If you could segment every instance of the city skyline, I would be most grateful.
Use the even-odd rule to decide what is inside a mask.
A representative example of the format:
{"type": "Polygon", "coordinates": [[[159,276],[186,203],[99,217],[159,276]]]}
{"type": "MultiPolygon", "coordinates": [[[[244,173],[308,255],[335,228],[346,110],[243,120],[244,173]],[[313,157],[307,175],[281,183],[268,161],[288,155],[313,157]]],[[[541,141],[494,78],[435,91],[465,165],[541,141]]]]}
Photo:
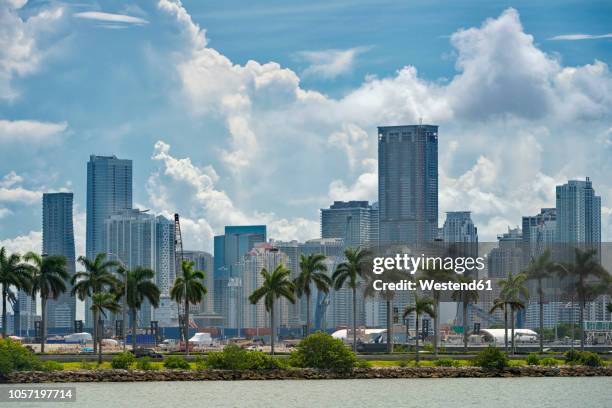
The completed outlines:
{"type": "Polygon", "coordinates": [[[340,36],[336,24],[319,23],[321,46],[304,38],[282,23],[287,15],[254,5],[256,25],[240,13],[224,13],[212,4],[164,1],[138,2],[130,9],[113,2],[104,5],[47,3],[3,4],[2,23],[12,33],[21,33],[34,45],[24,59],[11,51],[0,55],[9,71],[2,71],[0,114],[0,243],[19,250],[41,247],[39,199],[44,191],[73,191],[78,255],[83,253],[86,181],[81,175],[82,159],[91,153],[127,157],[134,161],[134,206],[161,214],[171,208],[182,215],[185,239],[196,250],[211,250],[213,237],[226,225],[267,224],[272,238],[304,240],[318,236],[318,210],[336,200],[377,200],[376,126],[435,122],[440,127],[439,170],[439,218],[447,211],[471,209],[482,241],[491,240],[508,225],[518,225],[522,216],[554,204],[554,186],[589,175],[602,198],[602,237],[609,240],[612,191],[607,175],[611,171],[610,116],[610,39],[597,38],[608,26],[609,5],[569,3],[567,12],[554,11],[554,18],[542,19],[543,5],[528,7],[526,3],[478,5],[468,2],[463,15],[425,4],[406,5],[391,1],[384,8],[365,0],[356,6],[309,4],[302,11],[314,17],[329,15],[348,19],[340,36]],[[435,13],[442,23],[388,24],[421,13],[435,13]],[[93,11],[134,17],[114,22],[81,17],[93,11]],[[262,35],[279,40],[245,47],[235,45],[242,33],[245,43],[262,35]],[[102,49],[113,53],[123,64],[110,63],[102,49]],[[247,26],[257,35],[243,36],[247,26]],[[210,61],[209,70],[199,62],[210,61]]]}

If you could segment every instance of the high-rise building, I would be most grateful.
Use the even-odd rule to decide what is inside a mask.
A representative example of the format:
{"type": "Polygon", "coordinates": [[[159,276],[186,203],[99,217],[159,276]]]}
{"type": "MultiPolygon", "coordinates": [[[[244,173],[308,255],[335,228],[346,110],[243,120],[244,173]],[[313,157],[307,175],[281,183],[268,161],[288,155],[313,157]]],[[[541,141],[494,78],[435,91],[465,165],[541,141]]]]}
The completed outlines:
{"type": "Polygon", "coordinates": [[[598,246],[601,242],[601,198],[596,195],[588,176],[585,181],[571,180],[565,184],[556,187],[556,241],[560,243],[578,243],[589,244],[598,246]]]}
{"type": "Polygon", "coordinates": [[[339,238],[343,239],[347,247],[357,248],[366,246],[372,244],[377,235],[377,210],[366,201],[335,201],[328,209],[321,209],[321,238],[339,238]]]}
{"type": "MultiPolygon", "coordinates": [[[[232,308],[235,309],[238,317],[235,328],[253,328],[270,327],[270,323],[269,314],[266,310],[263,300],[254,305],[250,303],[249,296],[258,288],[262,286],[263,282],[263,278],[261,272],[263,268],[270,272],[280,265],[289,265],[289,257],[284,253],[269,243],[257,243],[254,248],[247,253],[239,263],[240,276],[233,279],[240,280],[240,285],[237,285],[236,301],[232,308]]],[[[290,327],[289,303],[286,299],[282,298],[276,301],[274,306],[275,324],[277,328],[286,327],[290,327]]]]}
{"type": "Polygon", "coordinates": [[[438,126],[426,125],[411,125],[407,126],[390,126],[378,128],[378,172],[379,238],[380,244],[409,243],[421,243],[433,241],[438,236],[438,126]]]}
{"type": "Polygon", "coordinates": [[[194,305],[189,309],[195,313],[212,314],[215,312],[214,307],[214,272],[213,257],[209,252],[202,251],[183,250],[183,259],[194,262],[194,269],[203,271],[205,275],[204,285],[207,289],[207,293],[203,300],[200,304],[194,305]]]}
{"type": "Polygon", "coordinates": [[[471,211],[450,211],[446,213],[446,218],[442,230],[442,238],[444,242],[451,243],[478,243],[478,237],[477,230],[471,218],[471,211]]]}
{"type": "MultiPolygon", "coordinates": [[[[149,268],[155,272],[154,280],[162,295],[167,296],[175,277],[174,228],[174,223],[161,216],[156,216],[136,209],[120,210],[108,218],[104,223],[104,252],[109,253],[109,259],[116,259],[130,270],[138,267],[149,268]]],[[[138,326],[143,327],[150,325],[152,311],[150,305],[146,300],[138,315],[138,326]]]]}
{"type": "MultiPolygon", "coordinates": [[[[132,208],[132,160],[119,159],[115,156],[101,156],[91,155],[87,167],[87,209],[86,232],[86,256],[91,260],[99,253],[104,252],[104,223],[107,218],[119,211],[132,208]]],[[[91,302],[88,297],[85,302],[85,325],[88,329],[93,327],[93,321],[90,309],[91,302]]]]}
{"type": "Polygon", "coordinates": [[[215,236],[214,239],[214,311],[223,317],[225,327],[236,327],[231,324],[237,324],[237,312],[235,309],[235,300],[238,295],[238,287],[240,276],[239,264],[245,254],[249,252],[254,247],[256,243],[266,242],[267,238],[265,225],[250,225],[246,226],[225,226],[224,235],[215,236]]]}
{"type": "MultiPolygon", "coordinates": [[[[75,246],[73,224],[73,193],[62,192],[58,193],[43,193],[43,225],[42,229],[43,237],[43,243],[42,254],[49,256],[63,256],[66,260],[66,268],[71,278],[75,273],[75,246]]],[[[47,303],[47,324],[50,332],[69,333],[72,329],[76,314],[76,298],[70,295],[70,286],[68,285],[66,292],[59,295],[57,299],[49,299],[47,303]]]]}
{"type": "Polygon", "coordinates": [[[522,216],[522,225],[523,245],[525,260],[525,265],[527,265],[530,259],[543,253],[546,248],[550,248],[556,240],[556,208],[542,208],[539,214],[532,216],[522,216]]]}
{"type": "Polygon", "coordinates": [[[507,232],[498,236],[498,247],[491,250],[488,256],[488,278],[506,278],[509,273],[518,274],[523,270],[522,232],[520,228],[511,229],[509,227],[507,232]]]}

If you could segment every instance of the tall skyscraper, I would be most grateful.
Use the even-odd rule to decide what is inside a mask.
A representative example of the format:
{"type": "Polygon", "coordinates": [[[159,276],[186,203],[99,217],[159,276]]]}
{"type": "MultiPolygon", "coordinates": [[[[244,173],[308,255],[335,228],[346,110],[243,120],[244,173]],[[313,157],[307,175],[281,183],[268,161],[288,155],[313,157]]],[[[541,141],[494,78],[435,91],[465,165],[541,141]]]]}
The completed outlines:
{"type": "Polygon", "coordinates": [[[336,201],[327,209],[321,209],[321,236],[323,239],[328,238],[340,238],[344,240],[346,247],[356,248],[374,244],[373,240],[377,239],[378,211],[366,201],[336,201]]]}
{"type": "MultiPolygon", "coordinates": [[[[86,256],[92,260],[99,253],[104,252],[104,221],[113,214],[119,211],[132,208],[132,160],[119,159],[115,156],[101,156],[91,155],[87,167],[87,209],[86,232],[86,256]]],[[[90,311],[90,302],[88,298],[85,303],[85,326],[89,328],[93,327],[92,313],[90,311]]]]}
{"type": "Polygon", "coordinates": [[[214,305],[215,312],[224,317],[224,327],[232,327],[231,323],[237,323],[237,313],[234,308],[235,304],[235,299],[238,292],[237,285],[239,284],[240,274],[239,264],[245,254],[249,252],[254,247],[256,243],[266,242],[267,238],[265,225],[250,225],[246,226],[225,226],[224,235],[214,236],[214,290],[215,294],[214,305]]]}
{"type": "Polygon", "coordinates": [[[438,126],[426,125],[411,125],[407,126],[390,126],[378,128],[378,168],[379,238],[381,244],[406,243],[420,243],[433,241],[438,236],[438,126]]]}
{"type": "MultiPolygon", "coordinates": [[[[129,209],[120,211],[110,216],[104,223],[104,231],[103,235],[104,243],[103,251],[109,254],[109,258],[118,260],[128,269],[133,269],[137,267],[149,268],[155,272],[154,281],[159,288],[163,297],[168,295],[175,276],[174,241],[174,223],[161,216],[157,216],[135,209],[129,209]]],[[[138,326],[143,327],[150,325],[152,311],[150,305],[146,300],[138,315],[138,326]]]]}
{"type": "Polygon", "coordinates": [[[523,247],[525,261],[525,266],[529,263],[530,259],[539,255],[547,248],[551,248],[556,240],[556,208],[542,208],[539,214],[532,216],[522,216],[522,223],[523,247]]]}
{"type": "MultiPolygon", "coordinates": [[[[43,235],[43,243],[42,254],[50,256],[63,256],[66,260],[66,267],[69,274],[73,276],[75,272],[75,246],[73,224],[73,193],[63,192],[59,193],[43,193],[43,225],[42,229],[43,235]]],[[[59,296],[56,300],[50,299],[47,304],[47,323],[50,332],[71,333],[76,313],[76,298],[70,295],[70,288],[68,284],[67,291],[59,296]]]]}
{"type": "Polygon", "coordinates": [[[581,243],[595,245],[599,245],[601,241],[601,198],[596,195],[588,176],[585,181],[573,180],[568,181],[566,184],[556,187],[556,241],[560,243],[581,243]]]}

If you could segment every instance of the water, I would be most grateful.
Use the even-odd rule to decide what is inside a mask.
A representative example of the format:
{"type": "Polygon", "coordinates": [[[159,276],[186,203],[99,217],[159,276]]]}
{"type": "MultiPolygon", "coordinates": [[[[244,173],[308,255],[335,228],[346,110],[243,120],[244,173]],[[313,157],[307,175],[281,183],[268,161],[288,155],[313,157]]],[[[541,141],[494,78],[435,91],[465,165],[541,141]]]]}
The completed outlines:
{"type": "MultiPolygon", "coordinates": [[[[65,403],[25,403],[3,404],[3,406],[34,407],[82,407],[95,408],[130,407],[163,408],[184,407],[392,407],[458,408],[491,406],[508,408],[515,407],[602,407],[612,408],[612,379],[608,377],[592,377],[588,378],[514,378],[470,379],[403,379],[357,380],[308,380],[266,381],[110,383],[92,383],[64,384],[77,387],[77,401],[65,403]]],[[[9,385],[0,385],[3,389],[9,385]]]]}

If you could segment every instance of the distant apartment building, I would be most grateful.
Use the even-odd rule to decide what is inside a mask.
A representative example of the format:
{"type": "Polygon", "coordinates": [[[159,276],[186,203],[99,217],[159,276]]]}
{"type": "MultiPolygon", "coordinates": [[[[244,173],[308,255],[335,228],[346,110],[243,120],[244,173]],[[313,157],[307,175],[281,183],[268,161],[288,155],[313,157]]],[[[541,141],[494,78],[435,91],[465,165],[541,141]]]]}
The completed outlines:
{"type": "MultiPolygon", "coordinates": [[[[87,167],[87,203],[86,236],[86,256],[90,259],[94,259],[97,254],[105,251],[104,234],[104,223],[107,218],[119,211],[132,208],[132,160],[119,159],[115,156],[103,156],[91,155],[87,167]]],[[[88,329],[93,327],[92,314],[90,310],[91,301],[88,297],[85,302],[85,325],[88,329]]]]}
{"type": "Polygon", "coordinates": [[[556,187],[556,241],[559,243],[575,243],[588,244],[598,246],[601,242],[601,198],[596,195],[588,176],[585,181],[571,180],[565,184],[556,187]]]}
{"type": "MultiPolygon", "coordinates": [[[[286,266],[289,262],[288,256],[270,243],[257,243],[243,258],[239,264],[240,276],[233,278],[240,282],[236,286],[236,299],[231,308],[236,314],[236,318],[231,317],[230,321],[236,320],[236,324],[231,327],[244,328],[257,328],[270,327],[270,315],[265,306],[263,299],[255,305],[250,303],[249,296],[258,288],[262,286],[264,279],[261,272],[264,267],[270,273],[281,264],[286,266]]],[[[274,310],[275,324],[277,328],[290,327],[290,314],[289,306],[290,302],[282,298],[275,302],[274,310]]]]}
{"type": "MultiPolygon", "coordinates": [[[[129,270],[139,267],[152,269],[155,273],[154,281],[164,296],[168,296],[175,278],[174,223],[162,216],[157,216],[135,209],[129,209],[120,211],[110,216],[104,223],[104,252],[108,253],[110,259],[116,259],[129,270]]],[[[146,300],[138,315],[138,326],[143,327],[149,326],[152,314],[152,307],[146,300]]]]}
{"type": "Polygon", "coordinates": [[[491,250],[488,256],[488,277],[493,278],[506,278],[509,273],[519,274],[523,269],[522,232],[520,228],[511,229],[509,227],[507,232],[498,236],[498,247],[491,250]]]}
{"type": "MultiPolygon", "coordinates": [[[[42,250],[43,256],[63,256],[66,260],[66,268],[71,278],[75,273],[75,247],[73,221],[73,193],[62,192],[58,193],[43,193],[42,228],[43,237],[42,250]]],[[[47,303],[47,326],[50,333],[67,334],[72,332],[76,315],[76,298],[70,294],[71,285],[67,283],[67,290],[56,299],[49,299],[47,303]]]]}
{"type": "Polygon", "coordinates": [[[248,225],[244,226],[225,226],[224,235],[214,236],[214,308],[215,312],[223,317],[224,321],[224,327],[233,328],[232,324],[237,324],[236,318],[237,314],[234,308],[237,294],[239,290],[237,288],[240,283],[240,273],[239,264],[245,254],[255,247],[256,243],[265,243],[267,239],[266,229],[266,225],[248,225]]]}
{"type": "Polygon", "coordinates": [[[438,126],[426,125],[409,125],[407,126],[387,126],[378,128],[378,174],[379,240],[381,244],[405,244],[431,242],[438,236],[438,126]]]}
{"type": "Polygon", "coordinates": [[[371,205],[366,201],[335,201],[329,208],[321,209],[321,238],[338,238],[342,239],[347,247],[356,248],[361,248],[372,245],[376,245],[378,238],[378,204],[371,205]]]}
{"type": "Polygon", "coordinates": [[[201,303],[193,306],[190,310],[195,313],[210,314],[214,313],[214,271],[213,257],[209,252],[201,251],[183,250],[183,259],[194,262],[194,269],[203,271],[205,275],[204,285],[207,289],[207,293],[201,303]]]}

